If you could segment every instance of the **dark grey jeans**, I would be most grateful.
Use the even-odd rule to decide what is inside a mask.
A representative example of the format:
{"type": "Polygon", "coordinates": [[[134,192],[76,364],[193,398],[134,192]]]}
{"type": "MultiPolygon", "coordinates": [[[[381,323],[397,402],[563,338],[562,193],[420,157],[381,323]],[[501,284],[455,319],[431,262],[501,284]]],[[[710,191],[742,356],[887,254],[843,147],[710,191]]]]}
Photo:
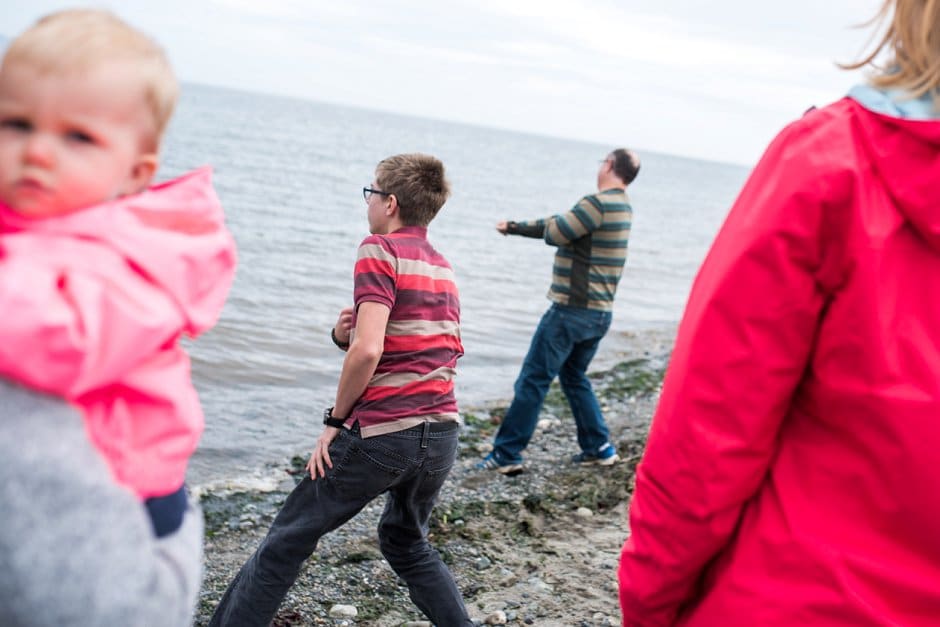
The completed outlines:
{"type": "Polygon", "coordinates": [[[264,627],[269,624],[304,562],[313,552],[322,536],[342,525],[378,496],[388,491],[387,504],[379,522],[378,533],[382,553],[393,569],[408,585],[411,599],[431,621],[440,626],[472,625],[452,575],[427,540],[428,522],[435,500],[456,458],[458,425],[454,423],[425,423],[411,429],[363,439],[356,427],[349,431],[343,430],[330,446],[330,455],[334,464],[324,478],[315,480],[305,477],[288,497],[260,546],[235,577],[214,613],[210,626],[264,627]]]}

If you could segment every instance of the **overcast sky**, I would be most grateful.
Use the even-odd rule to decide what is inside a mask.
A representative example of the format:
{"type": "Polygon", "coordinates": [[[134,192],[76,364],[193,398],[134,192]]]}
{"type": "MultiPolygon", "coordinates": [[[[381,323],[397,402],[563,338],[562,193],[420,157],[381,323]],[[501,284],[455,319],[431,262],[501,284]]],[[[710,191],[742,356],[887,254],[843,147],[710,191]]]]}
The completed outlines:
{"type": "MultiPolygon", "coordinates": [[[[579,0],[216,0],[125,0],[92,4],[109,8],[156,38],[167,49],[178,75],[184,80],[403,113],[744,164],[752,164],[778,129],[812,105],[821,105],[840,97],[864,75],[837,70],[835,62],[856,59],[869,40],[869,31],[852,28],[875,14],[881,0],[711,0],[579,0]]],[[[42,15],[74,4],[52,0],[1,0],[0,34],[14,36],[42,15]]]]}

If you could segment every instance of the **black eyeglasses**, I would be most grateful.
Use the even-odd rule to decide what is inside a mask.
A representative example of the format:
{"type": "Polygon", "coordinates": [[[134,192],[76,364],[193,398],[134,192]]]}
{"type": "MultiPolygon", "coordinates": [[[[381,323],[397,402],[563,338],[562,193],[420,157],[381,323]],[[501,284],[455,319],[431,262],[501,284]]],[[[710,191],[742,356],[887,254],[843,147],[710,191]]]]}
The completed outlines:
{"type": "Polygon", "coordinates": [[[365,201],[368,202],[372,194],[378,194],[384,196],[389,196],[393,194],[369,187],[363,187],[362,190],[365,201]]]}

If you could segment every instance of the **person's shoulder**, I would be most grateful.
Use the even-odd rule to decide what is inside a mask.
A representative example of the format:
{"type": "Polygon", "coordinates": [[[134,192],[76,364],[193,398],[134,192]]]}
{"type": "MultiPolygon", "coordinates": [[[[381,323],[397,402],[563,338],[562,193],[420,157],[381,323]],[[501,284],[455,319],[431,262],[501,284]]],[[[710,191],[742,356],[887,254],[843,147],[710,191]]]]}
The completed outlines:
{"type": "Polygon", "coordinates": [[[613,189],[586,194],[578,201],[577,205],[587,210],[593,209],[605,213],[609,211],[619,211],[630,204],[624,189],[613,189]]]}
{"type": "Polygon", "coordinates": [[[770,158],[793,176],[800,176],[817,180],[829,174],[856,170],[860,159],[857,129],[859,117],[864,114],[859,105],[849,98],[844,98],[820,108],[812,107],[799,118],[791,122],[778,133],[766,150],[762,162],[770,158]]]}
{"type": "Polygon", "coordinates": [[[392,241],[387,236],[374,234],[370,234],[361,240],[359,247],[360,251],[377,247],[386,250],[392,250],[393,245],[392,241]]]}
{"type": "Polygon", "coordinates": [[[828,206],[842,206],[852,195],[866,158],[858,142],[858,119],[863,113],[855,102],[847,97],[828,105],[808,110],[798,119],[785,126],[772,141],[752,174],[760,184],[768,184],[772,181],[783,182],[792,190],[800,190],[828,206]]]}
{"type": "Polygon", "coordinates": [[[793,121],[783,128],[776,138],[777,141],[783,140],[792,144],[816,145],[827,144],[843,139],[849,139],[860,108],[854,101],[847,97],[821,107],[809,107],[801,117],[793,121]]]}
{"type": "Polygon", "coordinates": [[[357,252],[357,257],[359,260],[372,259],[389,264],[395,264],[400,255],[394,242],[388,236],[372,234],[363,239],[359,245],[357,252]]]}

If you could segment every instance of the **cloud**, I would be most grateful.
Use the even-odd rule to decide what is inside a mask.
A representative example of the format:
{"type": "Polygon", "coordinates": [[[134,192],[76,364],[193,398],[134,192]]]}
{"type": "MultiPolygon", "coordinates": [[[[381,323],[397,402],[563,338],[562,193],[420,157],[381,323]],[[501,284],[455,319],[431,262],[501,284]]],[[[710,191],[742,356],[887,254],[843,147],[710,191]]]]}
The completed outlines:
{"type": "MultiPolygon", "coordinates": [[[[836,70],[832,61],[855,58],[866,37],[846,27],[873,14],[880,0],[789,0],[785,3],[724,0],[703,4],[700,0],[449,0],[328,1],[324,0],[122,0],[100,0],[154,36],[166,47],[182,79],[413,114],[608,143],[612,138],[631,137],[642,147],[744,162],[752,162],[773,133],[811,104],[822,104],[841,95],[853,78],[836,70]]],[[[0,32],[16,33],[38,16],[71,3],[55,0],[7,0],[0,16],[0,32]]]]}

